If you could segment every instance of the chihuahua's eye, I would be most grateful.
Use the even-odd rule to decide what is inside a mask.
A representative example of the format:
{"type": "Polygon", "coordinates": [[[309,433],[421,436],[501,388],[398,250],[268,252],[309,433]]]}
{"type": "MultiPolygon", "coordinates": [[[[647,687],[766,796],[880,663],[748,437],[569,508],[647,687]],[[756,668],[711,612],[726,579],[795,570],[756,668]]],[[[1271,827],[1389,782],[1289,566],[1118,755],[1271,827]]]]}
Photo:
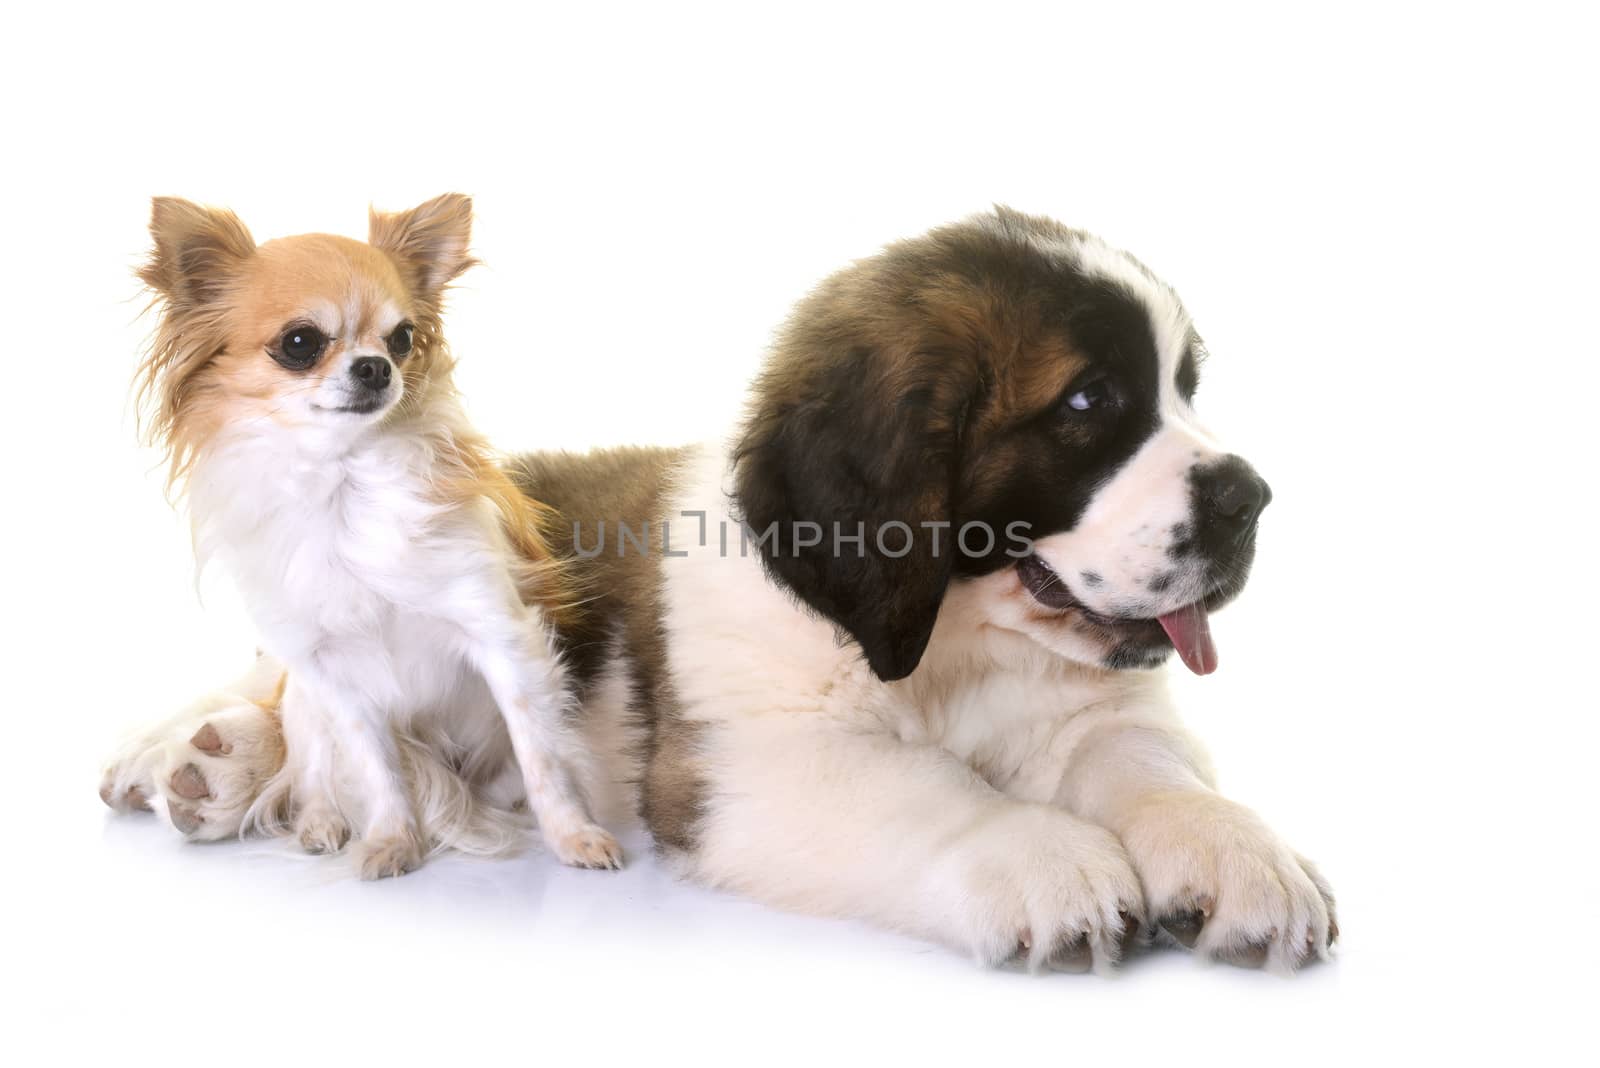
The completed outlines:
{"type": "Polygon", "coordinates": [[[280,338],[278,349],[271,354],[281,365],[292,370],[303,370],[314,364],[329,340],[321,331],[312,326],[301,325],[289,328],[280,338]]]}
{"type": "Polygon", "coordinates": [[[411,353],[413,347],[414,327],[412,323],[402,323],[388,336],[387,345],[390,356],[398,360],[403,358],[411,353]]]}

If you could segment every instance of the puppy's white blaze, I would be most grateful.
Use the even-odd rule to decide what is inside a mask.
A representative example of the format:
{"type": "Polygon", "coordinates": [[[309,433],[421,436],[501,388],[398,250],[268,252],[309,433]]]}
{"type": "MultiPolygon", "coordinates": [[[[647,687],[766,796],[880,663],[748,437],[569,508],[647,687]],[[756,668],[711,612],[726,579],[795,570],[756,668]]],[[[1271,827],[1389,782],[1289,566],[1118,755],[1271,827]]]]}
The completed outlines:
{"type": "Polygon", "coordinates": [[[1172,580],[1159,599],[1160,607],[1173,606],[1200,591],[1191,588],[1192,577],[1177,566],[1168,553],[1175,539],[1174,528],[1193,522],[1188,470],[1213,450],[1183,427],[1165,427],[1150,438],[1133,457],[1093,498],[1074,529],[1037,540],[1034,550],[1055,569],[1073,596],[1093,609],[1115,615],[1135,605],[1146,615],[1158,602],[1149,589],[1152,580],[1171,573],[1172,580]],[[1085,570],[1099,575],[1099,582],[1090,588],[1080,577],[1085,570]]]}
{"type": "Polygon", "coordinates": [[[1147,311],[1159,362],[1159,408],[1164,424],[1181,426],[1204,441],[1209,448],[1216,450],[1215,439],[1197,422],[1191,405],[1182,397],[1177,388],[1178,370],[1194,333],[1192,320],[1172,289],[1127,254],[1092,236],[1086,236],[1074,241],[1046,241],[1045,245],[1065,254],[1086,274],[1116,283],[1135,298],[1147,311]]]}
{"type": "MultiPolygon", "coordinates": [[[[1040,539],[1034,545],[1040,556],[1055,569],[1074,596],[1092,608],[1114,612],[1120,606],[1151,603],[1147,584],[1159,574],[1175,571],[1168,556],[1175,526],[1192,521],[1189,470],[1226,454],[1217,439],[1203,426],[1177,388],[1178,371],[1193,335],[1192,321],[1173,290],[1126,253],[1089,234],[1066,239],[1030,237],[1036,245],[1064,256],[1086,275],[1110,281],[1129,293],[1147,311],[1158,360],[1157,430],[1093,497],[1074,530],[1040,539]],[[1103,581],[1091,590],[1078,577],[1083,570],[1097,573],[1103,581]]],[[[1177,573],[1170,589],[1174,594],[1193,595],[1185,576],[1177,573]]]]}
{"type": "Polygon", "coordinates": [[[1173,290],[1125,252],[1115,248],[1096,237],[1084,234],[1069,239],[1029,237],[1035,245],[1062,255],[1086,275],[1115,283],[1137,299],[1148,315],[1157,351],[1161,361],[1161,380],[1164,387],[1175,380],[1177,366],[1186,348],[1192,329],[1191,319],[1173,290]]]}

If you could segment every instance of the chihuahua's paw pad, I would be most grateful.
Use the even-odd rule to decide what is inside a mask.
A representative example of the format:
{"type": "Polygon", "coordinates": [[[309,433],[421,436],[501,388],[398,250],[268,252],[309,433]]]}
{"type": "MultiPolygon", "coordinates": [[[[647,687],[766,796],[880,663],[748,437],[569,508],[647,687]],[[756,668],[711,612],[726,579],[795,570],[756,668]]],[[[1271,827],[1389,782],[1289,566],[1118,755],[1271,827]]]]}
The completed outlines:
{"type": "Polygon", "coordinates": [[[423,851],[415,836],[407,833],[364,840],[359,849],[360,878],[370,881],[401,876],[417,869],[423,862],[423,851]]]}
{"type": "Polygon", "coordinates": [[[296,820],[295,832],[302,849],[307,853],[315,855],[334,854],[343,850],[350,838],[349,824],[338,814],[328,809],[320,808],[309,808],[301,811],[296,820]]]}
{"type": "Polygon", "coordinates": [[[102,770],[98,792],[103,803],[117,813],[146,812],[153,809],[152,799],[157,796],[155,777],[162,759],[164,740],[160,731],[156,734],[130,739],[102,770]]]}
{"type": "Polygon", "coordinates": [[[155,810],[161,812],[174,828],[191,840],[208,841],[233,836],[239,832],[245,814],[265,784],[283,765],[284,749],[281,725],[274,714],[255,704],[233,697],[220,697],[198,712],[181,715],[165,726],[129,745],[104,771],[99,794],[107,804],[117,811],[155,810]]]}
{"type": "Polygon", "coordinates": [[[172,825],[192,841],[211,841],[238,835],[246,813],[267,782],[283,766],[284,748],[281,727],[273,714],[252,703],[243,702],[215,711],[187,729],[182,741],[167,742],[156,787],[164,799],[167,816],[172,825]]]}
{"type": "Polygon", "coordinates": [[[551,836],[549,845],[560,861],[570,866],[593,869],[618,870],[623,866],[623,853],[620,845],[610,833],[596,825],[589,825],[573,831],[551,836]]]}
{"type": "Polygon", "coordinates": [[[1144,884],[1150,916],[1173,941],[1204,956],[1243,967],[1264,967],[1285,972],[1325,956],[1338,935],[1332,890],[1312,864],[1289,849],[1249,810],[1215,795],[1185,794],[1152,799],[1124,831],[1123,839],[1144,884]]]}
{"type": "Polygon", "coordinates": [[[119,769],[112,767],[103,772],[99,793],[101,800],[109,807],[118,812],[151,811],[151,805],[146,786],[119,775],[119,769]]]}

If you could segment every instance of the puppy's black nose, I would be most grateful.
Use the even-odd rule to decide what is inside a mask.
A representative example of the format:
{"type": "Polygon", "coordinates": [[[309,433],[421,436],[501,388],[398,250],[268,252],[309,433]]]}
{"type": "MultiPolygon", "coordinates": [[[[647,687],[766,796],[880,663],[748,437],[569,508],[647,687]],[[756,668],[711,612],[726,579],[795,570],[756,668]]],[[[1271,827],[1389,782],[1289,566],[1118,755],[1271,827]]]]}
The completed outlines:
{"type": "Polygon", "coordinates": [[[375,392],[381,392],[387,388],[391,379],[392,365],[385,357],[365,356],[353,361],[349,372],[364,386],[375,392]]]}
{"type": "Polygon", "coordinates": [[[1218,463],[1195,470],[1194,483],[1198,502],[1206,517],[1221,530],[1241,535],[1253,528],[1259,515],[1271,500],[1271,490],[1267,483],[1241,457],[1229,456],[1218,463]]]}

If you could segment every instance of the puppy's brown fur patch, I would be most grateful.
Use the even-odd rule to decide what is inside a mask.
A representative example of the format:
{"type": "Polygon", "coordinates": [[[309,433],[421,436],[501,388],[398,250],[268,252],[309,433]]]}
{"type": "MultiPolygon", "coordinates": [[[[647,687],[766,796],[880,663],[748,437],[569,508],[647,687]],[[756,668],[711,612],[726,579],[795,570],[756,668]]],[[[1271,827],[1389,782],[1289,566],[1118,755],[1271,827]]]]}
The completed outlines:
{"type": "MultiPolygon", "coordinates": [[[[1076,236],[1060,224],[999,208],[994,216],[952,225],[897,244],[832,276],[796,307],[753,391],[750,414],[735,453],[737,495],[749,524],[760,531],[777,522],[781,534],[800,523],[839,524],[853,532],[861,521],[870,544],[887,524],[962,524],[974,493],[996,481],[984,472],[1019,463],[1019,447],[1007,440],[1012,431],[1049,410],[1087,363],[1076,344],[1053,260],[1028,242],[1076,236]]],[[[814,609],[836,621],[858,641],[874,671],[885,681],[904,677],[919,661],[952,570],[952,553],[938,555],[924,536],[906,557],[841,558],[821,546],[808,550],[782,542],[765,559],[770,571],[814,609]]]]}
{"type": "Polygon", "coordinates": [[[673,850],[692,851],[703,810],[704,785],[696,769],[703,728],[684,720],[668,670],[662,620],[662,522],[680,467],[686,458],[684,450],[625,448],[576,455],[563,453],[524,455],[508,465],[508,474],[522,490],[558,509],[562,522],[549,543],[566,561],[573,581],[588,594],[581,604],[562,618],[558,631],[580,693],[593,686],[610,659],[624,652],[629,666],[630,716],[641,730],[646,751],[636,754],[645,770],[640,789],[641,815],[659,844],[673,850]],[[643,553],[630,542],[621,546],[620,526],[640,535],[648,523],[650,535],[643,553]],[[603,522],[606,535],[602,551],[586,557],[575,552],[574,535],[579,533],[585,553],[595,548],[603,522]]]}

